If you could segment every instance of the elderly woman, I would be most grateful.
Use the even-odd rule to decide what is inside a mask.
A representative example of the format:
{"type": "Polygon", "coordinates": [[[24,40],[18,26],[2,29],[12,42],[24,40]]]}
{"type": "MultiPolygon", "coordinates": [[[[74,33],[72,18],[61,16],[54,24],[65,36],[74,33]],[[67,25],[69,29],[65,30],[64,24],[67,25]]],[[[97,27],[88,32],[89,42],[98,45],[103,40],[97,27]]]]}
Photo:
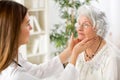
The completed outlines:
{"type": "MultiPolygon", "coordinates": [[[[79,14],[76,25],[77,35],[78,33],[78,39],[76,39],[80,42],[84,40],[83,39],[87,38],[94,41],[91,45],[85,48],[81,51],[81,45],[80,47],[79,43],[74,47],[72,57],[74,57],[74,61],[72,58],[72,61],[70,60],[71,63],[76,64],[76,65],[78,72],[76,79],[73,80],[119,80],[118,77],[119,76],[117,72],[118,66],[117,62],[118,58],[112,55],[113,51],[112,50],[108,44],[105,39],[105,35],[108,29],[107,26],[106,17],[104,13],[98,9],[90,5],[84,5],[79,8],[79,14]],[[75,51],[75,55],[74,53],[75,51]]],[[[84,42],[83,45],[87,43],[85,42],[84,42]]]]}

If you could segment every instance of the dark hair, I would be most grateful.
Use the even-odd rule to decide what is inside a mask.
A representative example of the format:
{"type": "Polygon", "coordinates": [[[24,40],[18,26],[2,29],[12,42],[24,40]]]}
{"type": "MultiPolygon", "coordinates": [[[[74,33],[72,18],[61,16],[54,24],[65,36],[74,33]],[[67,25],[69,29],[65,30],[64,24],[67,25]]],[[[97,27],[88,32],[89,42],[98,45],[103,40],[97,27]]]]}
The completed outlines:
{"type": "Polygon", "coordinates": [[[3,0],[5,1],[0,1],[0,72],[2,71],[9,66],[12,62],[12,60],[18,57],[18,46],[19,48],[18,44],[19,44],[18,42],[20,30],[21,23],[22,23],[24,19],[27,12],[27,8],[20,4],[16,2],[7,0],[3,0]]]}

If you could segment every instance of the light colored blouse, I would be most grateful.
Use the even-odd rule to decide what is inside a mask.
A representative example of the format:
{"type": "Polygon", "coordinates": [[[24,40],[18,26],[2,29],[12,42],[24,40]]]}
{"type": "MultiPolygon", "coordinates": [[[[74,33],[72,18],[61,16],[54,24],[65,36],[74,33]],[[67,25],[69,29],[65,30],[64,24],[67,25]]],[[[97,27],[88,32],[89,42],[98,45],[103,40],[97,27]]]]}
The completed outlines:
{"type": "Polygon", "coordinates": [[[83,53],[79,55],[79,57],[77,61],[76,67],[79,73],[78,80],[120,80],[119,77],[120,75],[117,73],[119,73],[118,70],[119,69],[118,66],[118,61],[119,61],[117,57],[116,57],[112,54],[110,54],[114,52],[113,51],[107,44],[105,45],[104,45],[102,49],[92,58],[92,60],[86,62],[84,56],[84,51],[83,53]]]}

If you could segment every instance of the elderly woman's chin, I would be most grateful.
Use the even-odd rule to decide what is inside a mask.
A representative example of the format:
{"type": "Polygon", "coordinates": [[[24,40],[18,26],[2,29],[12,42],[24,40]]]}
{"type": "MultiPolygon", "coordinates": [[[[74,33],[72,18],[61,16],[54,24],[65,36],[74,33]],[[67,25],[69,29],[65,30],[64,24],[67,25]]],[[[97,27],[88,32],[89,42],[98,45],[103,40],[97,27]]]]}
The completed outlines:
{"type": "Polygon", "coordinates": [[[78,35],[78,38],[80,41],[84,39],[86,37],[82,35],[78,35]]]}

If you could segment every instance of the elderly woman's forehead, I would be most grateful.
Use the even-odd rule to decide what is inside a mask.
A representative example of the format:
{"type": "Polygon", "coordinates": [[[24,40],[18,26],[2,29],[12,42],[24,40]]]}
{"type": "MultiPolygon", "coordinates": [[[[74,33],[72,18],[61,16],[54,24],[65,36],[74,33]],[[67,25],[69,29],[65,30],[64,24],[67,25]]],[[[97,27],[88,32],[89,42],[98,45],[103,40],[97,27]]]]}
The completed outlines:
{"type": "Polygon", "coordinates": [[[77,20],[78,21],[86,21],[91,22],[91,20],[86,16],[79,16],[77,20]]]}

